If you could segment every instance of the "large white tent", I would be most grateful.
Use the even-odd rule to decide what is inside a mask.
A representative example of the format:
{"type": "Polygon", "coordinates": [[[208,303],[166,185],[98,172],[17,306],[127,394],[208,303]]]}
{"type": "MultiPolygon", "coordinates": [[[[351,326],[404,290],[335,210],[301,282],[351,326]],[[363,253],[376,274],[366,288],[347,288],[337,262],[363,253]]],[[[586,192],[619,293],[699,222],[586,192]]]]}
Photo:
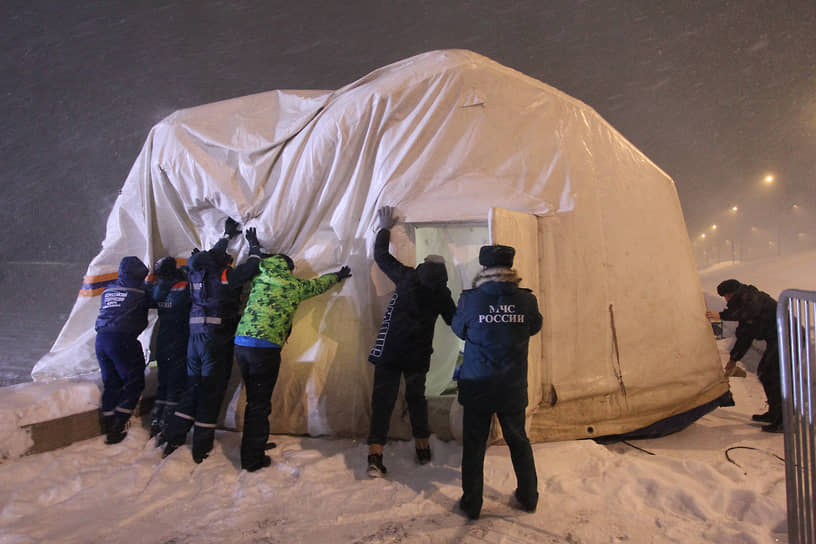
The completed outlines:
{"type": "MultiPolygon", "coordinates": [[[[317,435],[362,435],[367,432],[372,369],[366,358],[393,287],[372,261],[376,209],[383,205],[394,206],[401,221],[392,233],[392,252],[407,265],[431,252],[446,255],[454,296],[469,286],[477,268],[478,246],[490,242],[515,245],[522,283],[536,292],[544,319],[543,331],[531,341],[529,361],[531,436],[535,441],[622,434],[708,404],[728,390],[705,309],[679,201],[672,180],[588,106],[543,83],[470,51],[449,50],[430,52],[384,67],[337,91],[273,91],[175,112],[153,128],[111,211],[102,250],[90,264],[76,304],[50,353],[31,372],[35,380],[48,380],[96,371],[93,327],[102,286],[114,277],[121,257],[135,254],[148,264],[167,254],[184,259],[193,247],[208,248],[219,238],[227,215],[256,230],[265,248],[293,256],[296,276],[309,277],[349,264],[354,276],[330,292],[304,302],[299,309],[273,395],[272,432],[317,435]]],[[[442,437],[456,435],[451,376],[462,345],[439,320],[428,388],[435,431],[442,437]]],[[[229,427],[240,425],[240,390],[231,390],[224,422],[229,427]]],[[[246,241],[238,238],[229,249],[239,263],[248,255],[246,241]]],[[[405,414],[395,409],[392,428],[396,437],[406,433],[405,414]]]]}

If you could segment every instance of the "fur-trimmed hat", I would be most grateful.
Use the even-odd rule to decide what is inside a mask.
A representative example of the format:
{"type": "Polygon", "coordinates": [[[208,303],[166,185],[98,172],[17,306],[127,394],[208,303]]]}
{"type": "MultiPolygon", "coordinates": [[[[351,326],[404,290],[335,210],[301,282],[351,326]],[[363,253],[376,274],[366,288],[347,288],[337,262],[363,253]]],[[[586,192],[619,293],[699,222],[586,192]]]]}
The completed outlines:
{"type": "Polygon", "coordinates": [[[479,258],[479,264],[485,267],[512,267],[515,253],[515,249],[511,246],[499,245],[489,245],[480,247],[479,258]]]}

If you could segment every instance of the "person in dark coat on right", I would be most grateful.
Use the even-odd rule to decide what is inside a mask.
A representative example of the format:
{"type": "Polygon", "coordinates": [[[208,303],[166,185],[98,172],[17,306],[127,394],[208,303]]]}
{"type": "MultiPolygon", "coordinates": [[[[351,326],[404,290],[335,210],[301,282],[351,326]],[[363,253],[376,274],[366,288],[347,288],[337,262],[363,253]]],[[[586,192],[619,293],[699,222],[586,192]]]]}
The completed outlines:
{"type": "Polygon", "coordinates": [[[463,407],[462,495],[459,506],[470,519],[479,519],[483,500],[484,461],[493,413],[497,415],[506,442],[509,447],[517,484],[514,495],[521,508],[529,512],[535,511],[538,501],[537,478],[532,449],[525,430],[525,409],[528,403],[527,386],[528,350],[529,338],[542,328],[542,320],[536,297],[530,290],[518,287],[521,280],[512,268],[515,252],[513,247],[501,245],[491,245],[480,248],[479,263],[485,268],[474,278],[473,289],[462,291],[452,325],[453,332],[466,342],[463,363],[457,370],[458,398],[463,407]]]}
{"type": "Polygon", "coordinates": [[[776,320],[777,301],[769,295],[752,285],[741,284],[737,279],[728,279],[718,284],[717,291],[726,301],[726,309],[720,312],[707,311],[707,317],[721,319],[727,321],[737,321],[736,340],[730,352],[730,357],[725,369],[726,376],[730,374],[751,346],[753,340],[764,340],[767,346],[757,367],[757,375],[763,387],[768,405],[768,412],[751,416],[754,421],[768,423],[761,428],[766,432],[779,433],[784,432],[779,357],[779,341],[776,320]]]}

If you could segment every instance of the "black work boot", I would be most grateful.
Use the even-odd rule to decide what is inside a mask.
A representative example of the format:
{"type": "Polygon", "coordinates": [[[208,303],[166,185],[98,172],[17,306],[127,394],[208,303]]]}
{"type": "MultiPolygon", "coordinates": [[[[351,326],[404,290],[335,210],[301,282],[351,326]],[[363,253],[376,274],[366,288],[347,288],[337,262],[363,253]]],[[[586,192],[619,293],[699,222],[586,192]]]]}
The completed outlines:
{"type": "Polygon", "coordinates": [[[772,420],[772,416],[770,412],[771,411],[766,411],[765,413],[752,415],[752,420],[758,422],[771,422],[772,420]]]}
{"type": "Polygon", "coordinates": [[[125,420],[118,418],[113,418],[108,426],[106,436],[105,444],[110,445],[123,441],[127,434],[128,424],[129,420],[125,420]]]}
{"type": "Polygon", "coordinates": [[[430,446],[426,448],[416,448],[416,460],[418,464],[423,465],[430,463],[431,459],[431,451],[430,446]]]}
{"type": "Polygon", "coordinates": [[[254,472],[271,465],[271,459],[269,455],[264,455],[259,462],[251,465],[242,466],[243,469],[249,472],[254,472]]]}
{"type": "Polygon", "coordinates": [[[194,447],[192,454],[193,459],[196,464],[199,464],[205,459],[209,456],[210,451],[197,451],[194,447]]]}
{"type": "Polygon", "coordinates": [[[463,495],[458,503],[459,507],[466,515],[470,520],[476,520],[480,518],[481,503],[477,506],[471,503],[471,501],[467,500],[465,495],[463,495]]]}
{"type": "Polygon", "coordinates": [[[517,502],[519,507],[523,510],[531,513],[536,511],[538,498],[536,494],[535,500],[528,500],[523,498],[520,493],[518,488],[514,493],[514,497],[517,502]]]}
{"type": "Polygon", "coordinates": [[[387,472],[387,470],[383,463],[383,454],[368,454],[368,464],[367,473],[369,477],[376,478],[383,477],[387,472]]]}

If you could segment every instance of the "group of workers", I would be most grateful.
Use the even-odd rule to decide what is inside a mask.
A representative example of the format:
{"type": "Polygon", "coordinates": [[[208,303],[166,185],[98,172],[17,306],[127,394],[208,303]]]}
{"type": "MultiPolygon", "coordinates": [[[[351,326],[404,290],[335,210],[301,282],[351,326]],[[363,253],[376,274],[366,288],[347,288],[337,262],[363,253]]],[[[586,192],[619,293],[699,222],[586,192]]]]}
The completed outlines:
{"type": "MultiPolygon", "coordinates": [[[[296,309],[303,300],[321,294],[352,275],[349,266],[307,281],[293,276],[294,261],[284,253],[265,254],[252,227],[244,233],[250,247],[247,261],[233,268],[227,249],[230,240],[241,233],[240,225],[228,217],[223,236],[209,251],[194,250],[185,267],[178,267],[173,257],[162,258],[154,266],[155,282],[145,283],[149,270],[137,257],[124,257],[120,264],[118,278],[103,291],[96,326],[96,351],[102,375],[101,424],[106,443],[115,444],[126,438],[128,422],[144,388],[145,359],[138,337],[146,327],[149,308],[157,308],[156,356],[159,382],[151,421],[151,435],[167,457],[184,444],[191,427],[193,460],[200,464],[214,447],[214,432],[234,360],[238,363],[247,397],[240,454],[242,469],[252,472],[270,465],[269,420],[272,395],[281,364],[281,350],[290,333],[296,309]],[[243,310],[241,293],[247,282],[251,287],[243,310]]],[[[457,370],[458,398],[463,407],[462,495],[459,506],[470,519],[478,519],[482,505],[484,460],[492,416],[496,413],[511,454],[518,485],[514,495],[520,509],[534,512],[538,503],[537,478],[532,449],[524,428],[527,400],[527,349],[529,338],[541,329],[542,319],[534,293],[522,287],[513,265],[515,249],[501,245],[482,246],[479,255],[480,271],[455,305],[447,285],[446,264],[441,256],[429,255],[416,267],[405,266],[389,253],[390,231],[397,221],[392,208],[386,205],[377,211],[378,231],[374,247],[375,262],[396,286],[368,358],[374,366],[367,472],[372,478],[386,475],[383,454],[390,418],[403,380],[418,465],[431,461],[425,381],[430,363],[435,322],[439,315],[465,343],[463,363],[457,370]]]]}

